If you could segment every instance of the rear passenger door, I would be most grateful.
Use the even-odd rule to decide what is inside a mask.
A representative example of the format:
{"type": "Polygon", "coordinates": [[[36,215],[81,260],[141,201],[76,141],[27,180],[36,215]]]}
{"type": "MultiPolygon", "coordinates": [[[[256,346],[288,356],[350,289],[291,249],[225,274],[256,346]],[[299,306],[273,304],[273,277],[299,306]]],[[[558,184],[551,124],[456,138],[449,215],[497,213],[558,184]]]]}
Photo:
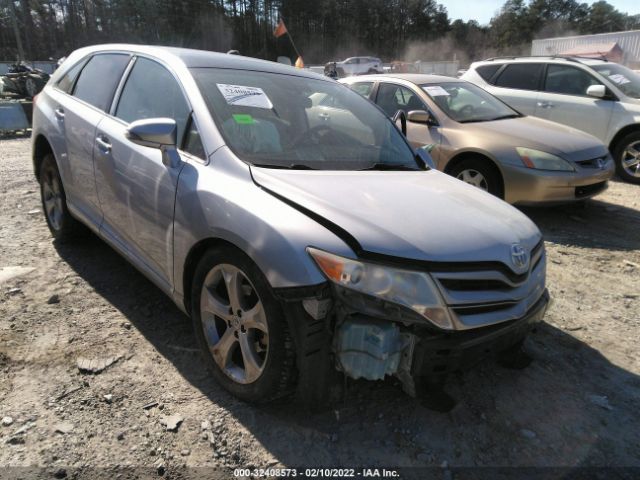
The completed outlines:
{"type": "MultiPolygon", "coordinates": [[[[110,239],[135,263],[153,278],[157,284],[168,291],[172,289],[173,251],[173,222],[176,186],[183,162],[174,168],[163,165],[161,150],[135,144],[126,138],[126,131],[131,122],[142,119],[164,117],[175,119],[178,127],[178,148],[183,138],[195,138],[198,144],[197,126],[191,118],[191,110],[180,85],[174,76],[167,68],[156,61],[148,58],[138,57],[126,78],[112,115],[104,119],[98,127],[95,139],[101,146],[96,159],[96,179],[100,203],[104,217],[102,230],[104,235],[110,239]],[[184,135],[187,130],[192,135],[184,135]]],[[[204,153],[200,145],[199,151],[204,161],[204,153]]],[[[185,153],[181,151],[181,157],[185,160],[185,153]]]]}
{"type": "Polygon", "coordinates": [[[94,142],[96,127],[110,109],[116,87],[131,57],[124,53],[99,53],[74,68],[82,69],[78,75],[65,75],[58,84],[55,96],[56,105],[54,113],[56,121],[64,132],[66,144],[66,156],[62,153],[60,160],[68,203],[73,212],[82,217],[97,229],[101,220],[101,212],[98,200],[94,175],[94,142]]]}
{"type": "Polygon", "coordinates": [[[544,67],[544,63],[523,63],[518,62],[505,65],[490,82],[494,85],[489,91],[521,113],[528,115],[535,115],[536,111],[536,106],[544,67]]]}
{"type": "Polygon", "coordinates": [[[586,94],[587,88],[592,85],[601,85],[602,82],[583,69],[571,65],[549,64],[547,67],[543,89],[538,98],[536,112],[536,116],[576,128],[591,134],[605,141],[614,103],[611,99],[605,99],[592,97],[586,94]]]}

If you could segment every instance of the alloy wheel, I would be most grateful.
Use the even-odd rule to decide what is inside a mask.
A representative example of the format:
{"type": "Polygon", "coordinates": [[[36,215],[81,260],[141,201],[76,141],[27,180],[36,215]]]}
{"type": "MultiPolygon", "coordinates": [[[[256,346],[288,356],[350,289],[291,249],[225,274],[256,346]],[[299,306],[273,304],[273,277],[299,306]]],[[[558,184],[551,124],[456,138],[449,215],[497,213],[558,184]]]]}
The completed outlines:
{"type": "Polygon", "coordinates": [[[44,173],[43,184],[43,200],[46,216],[54,230],[60,230],[62,226],[63,209],[62,190],[59,180],[55,172],[48,168],[44,173]]]}
{"type": "Polygon", "coordinates": [[[621,164],[625,172],[634,177],[640,178],[640,141],[636,141],[628,145],[626,149],[622,153],[621,164]]]}
{"type": "Polygon", "coordinates": [[[205,338],[214,361],[227,376],[237,383],[246,384],[255,382],[261,375],[266,365],[269,345],[269,335],[265,309],[254,287],[242,270],[230,264],[221,264],[215,266],[206,276],[201,292],[200,299],[201,317],[205,338]]]}
{"type": "Polygon", "coordinates": [[[483,174],[476,170],[472,169],[465,169],[458,174],[456,178],[461,180],[464,182],[479,188],[485,191],[489,191],[488,183],[483,174]]]}

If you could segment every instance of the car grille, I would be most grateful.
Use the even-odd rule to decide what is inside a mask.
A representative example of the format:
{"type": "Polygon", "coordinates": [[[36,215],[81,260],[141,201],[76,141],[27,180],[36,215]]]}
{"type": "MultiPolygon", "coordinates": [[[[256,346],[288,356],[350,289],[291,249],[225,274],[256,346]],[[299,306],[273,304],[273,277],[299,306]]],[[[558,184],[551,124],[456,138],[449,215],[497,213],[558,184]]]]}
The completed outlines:
{"type": "Polygon", "coordinates": [[[544,293],[545,283],[546,256],[542,239],[530,252],[530,269],[522,275],[516,275],[504,264],[491,264],[483,269],[478,269],[476,265],[470,265],[467,270],[462,263],[455,270],[432,272],[432,276],[438,284],[452,315],[456,329],[461,330],[479,327],[517,319],[525,315],[544,293]]]}
{"type": "Polygon", "coordinates": [[[609,160],[609,156],[603,156],[592,159],[574,162],[581,167],[587,169],[602,169],[607,164],[609,160]]]}

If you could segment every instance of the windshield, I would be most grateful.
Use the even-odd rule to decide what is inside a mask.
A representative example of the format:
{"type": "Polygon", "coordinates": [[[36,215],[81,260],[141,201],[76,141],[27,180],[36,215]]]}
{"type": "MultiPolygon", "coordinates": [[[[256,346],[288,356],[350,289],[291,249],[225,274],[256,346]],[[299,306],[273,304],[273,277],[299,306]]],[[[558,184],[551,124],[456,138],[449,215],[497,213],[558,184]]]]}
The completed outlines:
{"type": "Polygon", "coordinates": [[[303,168],[329,170],[395,169],[421,169],[411,148],[393,123],[370,102],[343,85],[332,81],[272,73],[211,68],[194,68],[192,72],[212,116],[229,147],[242,159],[255,165],[279,168],[303,168]]]}
{"type": "Polygon", "coordinates": [[[592,68],[611,82],[626,95],[633,98],[640,98],[640,75],[629,69],[621,65],[613,63],[606,63],[604,64],[594,65],[592,68]]]}
{"type": "Polygon", "coordinates": [[[444,113],[457,122],[464,123],[488,121],[519,117],[520,114],[481,88],[466,82],[445,82],[447,83],[421,85],[422,89],[426,92],[444,113]]]}

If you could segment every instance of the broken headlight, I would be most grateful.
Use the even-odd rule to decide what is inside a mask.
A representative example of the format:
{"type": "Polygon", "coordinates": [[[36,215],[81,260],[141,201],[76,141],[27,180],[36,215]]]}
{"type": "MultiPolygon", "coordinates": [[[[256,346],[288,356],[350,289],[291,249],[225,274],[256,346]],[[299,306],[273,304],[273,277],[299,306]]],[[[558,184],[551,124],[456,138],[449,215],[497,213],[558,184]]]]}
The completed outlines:
{"type": "Polygon", "coordinates": [[[369,295],[409,308],[442,329],[453,329],[453,324],[448,311],[434,282],[427,273],[359,261],[339,256],[310,247],[306,249],[325,276],[337,285],[369,295]]]}

